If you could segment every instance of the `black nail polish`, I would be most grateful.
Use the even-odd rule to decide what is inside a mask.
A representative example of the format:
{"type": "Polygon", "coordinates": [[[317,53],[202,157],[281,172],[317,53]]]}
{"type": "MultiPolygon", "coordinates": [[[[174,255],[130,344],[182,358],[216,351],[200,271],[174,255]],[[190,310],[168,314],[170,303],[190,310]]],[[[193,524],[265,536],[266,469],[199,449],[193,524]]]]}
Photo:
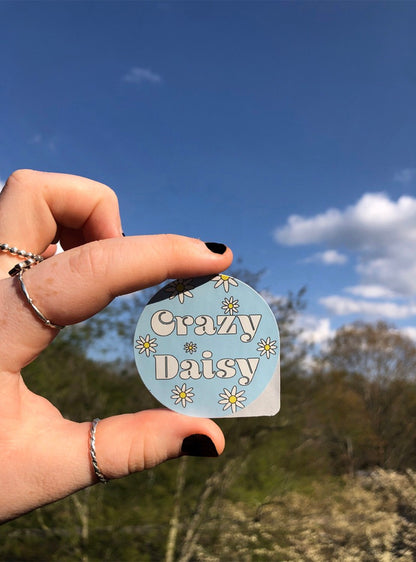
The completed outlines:
{"type": "Polygon", "coordinates": [[[224,254],[227,248],[228,247],[223,244],[214,242],[207,242],[205,243],[208,249],[214,253],[220,254],[224,254]]]}
{"type": "Polygon", "coordinates": [[[206,457],[218,457],[218,453],[213,442],[208,436],[201,434],[196,434],[186,437],[183,441],[181,450],[184,455],[206,457]]]}
{"type": "Polygon", "coordinates": [[[125,237],[126,236],[124,232],[122,232],[122,236],[125,237]]]}

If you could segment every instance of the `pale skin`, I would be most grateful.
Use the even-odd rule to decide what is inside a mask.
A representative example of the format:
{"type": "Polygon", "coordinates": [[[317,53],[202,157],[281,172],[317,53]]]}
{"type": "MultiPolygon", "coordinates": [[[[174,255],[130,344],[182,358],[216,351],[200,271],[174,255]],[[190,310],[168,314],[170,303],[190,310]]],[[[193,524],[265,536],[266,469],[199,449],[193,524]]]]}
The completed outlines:
{"type": "MultiPolygon", "coordinates": [[[[71,325],[91,317],[118,296],[158,284],[169,278],[187,278],[223,271],[232,263],[232,252],[227,248],[223,254],[211,252],[202,241],[175,235],[137,236],[123,238],[116,194],[108,187],[92,180],[70,175],[21,170],[11,175],[0,196],[0,241],[45,256],[45,261],[25,272],[24,281],[33,300],[46,317],[57,325],[71,325]],[[66,252],[55,255],[55,244],[59,239],[66,252]]],[[[20,259],[0,251],[0,450],[0,523],[12,519],[43,505],[56,501],[97,482],[91,463],[88,447],[90,422],[78,423],[65,419],[50,401],[30,392],[19,372],[58,336],[58,331],[43,324],[35,315],[23,296],[17,279],[9,277],[8,272],[20,259]]],[[[224,450],[224,437],[219,427],[211,420],[184,416],[167,410],[159,409],[119,415],[100,420],[96,434],[96,455],[101,470],[108,479],[120,478],[180,456],[183,440],[192,435],[208,436],[219,455],[224,450]]]]}

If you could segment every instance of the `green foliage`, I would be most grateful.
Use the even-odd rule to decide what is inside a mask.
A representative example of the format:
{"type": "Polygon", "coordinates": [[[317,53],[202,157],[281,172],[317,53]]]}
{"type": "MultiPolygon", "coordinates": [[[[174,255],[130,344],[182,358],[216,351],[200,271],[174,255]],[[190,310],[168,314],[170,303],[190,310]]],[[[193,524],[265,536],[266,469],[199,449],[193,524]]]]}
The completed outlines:
{"type": "Polygon", "coordinates": [[[75,342],[68,339],[58,339],[44,351],[36,361],[27,367],[23,372],[23,376],[28,387],[34,392],[44,396],[60,409],[63,415],[76,421],[86,421],[96,416],[102,417],[124,412],[135,411],[155,406],[156,402],[141,383],[136,371],[130,363],[113,365],[92,360],[86,356],[84,351],[75,342]]]}
{"type": "MultiPolygon", "coordinates": [[[[287,297],[271,299],[272,308],[278,318],[282,342],[282,406],[278,416],[219,420],[226,436],[226,451],[219,459],[182,458],[111,484],[96,486],[0,527],[0,561],[134,561],[147,562],[307,560],[391,560],[394,555],[410,561],[416,554],[416,501],[414,493],[416,462],[416,350],[414,344],[385,324],[356,324],[340,330],[309,372],[303,362],[307,349],[298,344],[295,318],[304,305],[304,291],[287,297]]],[[[50,399],[67,417],[79,421],[148,408],[157,405],[140,381],[134,365],[120,343],[135,322],[147,297],[123,298],[91,322],[63,333],[23,374],[28,387],[50,399]],[[110,363],[99,347],[118,350],[118,359],[110,363]]],[[[244,271],[235,274],[243,279],[244,271]]]]}

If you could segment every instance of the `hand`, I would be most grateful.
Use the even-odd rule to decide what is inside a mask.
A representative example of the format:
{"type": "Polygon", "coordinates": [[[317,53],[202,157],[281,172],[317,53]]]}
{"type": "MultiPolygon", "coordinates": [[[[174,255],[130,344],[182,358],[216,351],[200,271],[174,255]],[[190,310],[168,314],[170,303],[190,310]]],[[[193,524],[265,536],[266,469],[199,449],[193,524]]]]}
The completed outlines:
{"type": "MultiPolygon", "coordinates": [[[[232,261],[232,252],[218,244],[212,252],[202,241],[174,235],[140,236],[123,238],[116,195],[107,186],[76,176],[22,170],[12,174],[0,196],[0,242],[42,255],[48,259],[24,272],[24,282],[33,301],[46,317],[57,325],[69,325],[85,320],[104,308],[116,296],[158,284],[169,278],[193,277],[224,271],[232,261]],[[65,251],[55,256],[55,245],[59,240],[65,251]]],[[[76,423],[63,418],[59,411],[47,400],[28,390],[19,371],[36,358],[59,332],[39,320],[23,295],[18,279],[9,277],[8,272],[20,259],[0,251],[0,338],[2,349],[0,358],[0,521],[11,519],[40,506],[57,500],[97,482],[89,454],[90,423],[76,423]]],[[[224,439],[221,430],[211,420],[188,417],[163,409],[121,415],[101,420],[96,429],[96,454],[100,469],[107,478],[119,478],[186,453],[214,455],[223,451],[224,439]]]]}

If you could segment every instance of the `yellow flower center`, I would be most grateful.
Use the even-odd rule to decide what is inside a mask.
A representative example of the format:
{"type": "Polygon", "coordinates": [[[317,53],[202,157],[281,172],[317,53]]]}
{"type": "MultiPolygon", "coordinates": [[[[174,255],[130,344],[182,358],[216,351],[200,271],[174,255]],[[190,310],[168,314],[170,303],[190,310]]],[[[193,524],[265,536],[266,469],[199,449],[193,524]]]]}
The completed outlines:
{"type": "Polygon", "coordinates": [[[223,281],[227,280],[230,278],[228,277],[230,276],[221,274],[220,276],[223,281]]]}
{"type": "Polygon", "coordinates": [[[229,398],[229,402],[232,404],[236,403],[237,399],[235,395],[231,395],[229,398]]]}
{"type": "Polygon", "coordinates": [[[143,344],[144,348],[149,348],[150,347],[150,343],[148,342],[146,342],[143,344]]]}
{"type": "Polygon", "coordinates": [[[185,287],[182,283],[178,283],[176,286],[176,290],[179,292],[183,292],[185,288],[185,287]]]}
{"type": "Polygon", "coordinates": [[[264,347],[264,348],[266,351],[270,350],[270,345],[268,344],[267,343],[264,347]]]}
{"type": "Polygon", "coordinates": [[[186,396],[186,392],[182,391],[181,393],[180,391],[179,397],[182,399],[186,398],[187,394],[186,396]]]}
{"type": "Polygon", "coordinates": [[[234,303],[229,303],[228,306],[229,309],[232,309],[234,305],[232,304],[234,303]]]}

